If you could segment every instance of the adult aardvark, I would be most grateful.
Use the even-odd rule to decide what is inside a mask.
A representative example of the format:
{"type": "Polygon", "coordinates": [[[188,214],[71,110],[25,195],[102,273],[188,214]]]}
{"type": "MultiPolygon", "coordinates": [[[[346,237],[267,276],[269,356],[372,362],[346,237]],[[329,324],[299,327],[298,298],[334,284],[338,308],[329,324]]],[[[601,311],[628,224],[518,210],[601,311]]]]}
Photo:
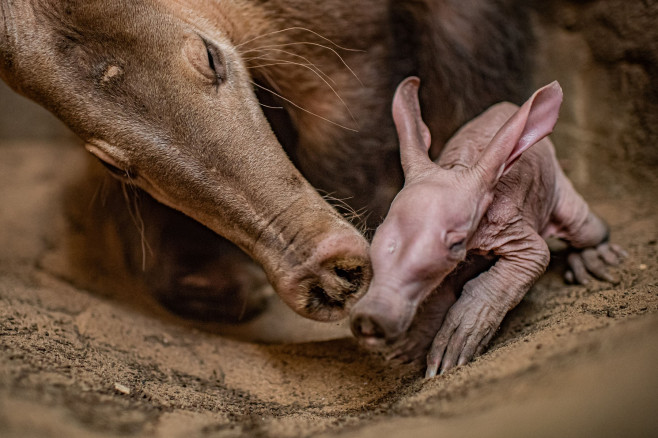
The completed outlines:
{"type": "MultiPolygon", "coordinates": [[[[316,192],[316,187],[364,212],[370,227],[379,221],[402,184],[396,137],[389,110],[395,85],[405,76],[416,73],[428,83],[423,101],[434,105],[422,108],[434,137],[433,155],[461,124],[492,103],[501,100],[517,101],[523,90],[524,57],[527,43],[517,11],[504,1],[390,1],[372,0],[315,2],[296,0],[0,0],[0,76],[15,90],[51,110],[85,141],[87,147],[118,179],[143,189],[160,203],[181,212],[237,245],[264,269],[267,278],[284,301],[303,316],[327,321],[345,316],[354,301],[366,290],[370,275],[367,240],[316,192]],[[283,108],[262,110],[261,103],[283,108]]],[[[185,268],[171,270],[171,264],[154,263],[146,274],[160,279],[162,297],[180,296],[182,309],[186,300],[245,293],[253,284],[241,277],[234,281],[215,281],[218,271],[227,278],[239,271],[234,262],[208,247],[227,248],[226,242],[214,235],[200,243],[194,258],[196,222],[184,222],[178,237],[160,246],[161,253],[185,268]]],[[[165,227],[177,213],[159,208],[150,218],[146,207],[146,227],[165,227]]]]}

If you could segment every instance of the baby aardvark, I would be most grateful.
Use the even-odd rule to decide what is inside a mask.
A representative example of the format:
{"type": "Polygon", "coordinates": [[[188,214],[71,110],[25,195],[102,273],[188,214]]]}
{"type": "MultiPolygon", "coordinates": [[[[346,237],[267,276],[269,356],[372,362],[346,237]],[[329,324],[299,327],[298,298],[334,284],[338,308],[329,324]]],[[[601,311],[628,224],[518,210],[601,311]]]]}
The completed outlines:
{"type": "Polygon", "coordinates": [[[624,252],[620,247],[607,243],[608,229],[605,223],[591,212],[559,167],[552,143],[546,137],[555,125],[562,100],[562,91],[557,81],[541,88],[521,108],[508,102],[495,105],[465,126],[449,141],[436,164],[429,159],[430,134],[422,119],[418,102],[418,78],[408,78],[398,86],[393,104],[393,114],[400,141],[401,158],[406,184],[394,201],[384,222],[377,230],[370,249],[374,276],[367,294],[353,308],[351,316],[352,331],[367,346],[395,345],[399,354],[410,355],[409,350],[421,348],[423,355],[431,341],[427,359],[427,376],[431,377],[456,365],[465,364],[486,347],[508,311],[515,307],[547,267],[551,255],[544,238],[554,236],[583,251],[573,251],[568,258],[576,282],[587,283],[588,271],[598,278],[614,281],[607,271],[607,265],[617,265],[624,252]],[[471,268],[460,267],[457,275],[466,275],[455,294],[450,289],[456,283],[448,276],[468,255],[471,268]],[[472,257],[491,260],[474,272],[472,257]],[[421,303],[424,315],[408,331],[421,303]],[[436,315],[425,315],[434,308],[436,315]],[[417,339],[430,334],[429,340],[417,339]]]}

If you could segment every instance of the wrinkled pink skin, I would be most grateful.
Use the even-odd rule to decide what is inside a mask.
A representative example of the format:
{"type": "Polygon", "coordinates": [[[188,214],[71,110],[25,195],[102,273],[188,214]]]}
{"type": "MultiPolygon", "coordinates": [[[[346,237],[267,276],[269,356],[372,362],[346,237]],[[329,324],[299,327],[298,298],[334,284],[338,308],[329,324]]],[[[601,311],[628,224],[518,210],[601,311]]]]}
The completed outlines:
{"type": "Polygon", "coordinates": [[[371,246],[371,255],[374,277],[367,293],[354,307],[351,315],[353,332],[366,346],[379,347],[386,343],[394,345],[391,357],[408,361],[427,349],[427,376],[431,377],[456,365],[465,364],[486,347],[508,311],[515,307],[547,267],[551,255],[544,238],[552,236],[562,239],[574,248],[586,249],[568,256],[575,280],[585,283],[589,272],[598,278],[615,281],[606,269],[607,265],[616,265],[624,252],[618,246],[605,244],[608,234],[607,225],[591,212],[583,199],[577,194],[557,163],[552,143],[547,138],[557,120],[563,93],[556,82],[540,89],[520,108],[507,102],[495,105],[465,126],[450,140],[436,165],[427,156],[431,135],[422,120],[417,99],[418,78],[408,78],[398,87],[393,104],[393,113],[400,140],[401,157],[405,175],[405,186],[395,199],[383,224],[378,228],[371,246]],[[470,260],[456,269],[468,256],[470,260]]]}

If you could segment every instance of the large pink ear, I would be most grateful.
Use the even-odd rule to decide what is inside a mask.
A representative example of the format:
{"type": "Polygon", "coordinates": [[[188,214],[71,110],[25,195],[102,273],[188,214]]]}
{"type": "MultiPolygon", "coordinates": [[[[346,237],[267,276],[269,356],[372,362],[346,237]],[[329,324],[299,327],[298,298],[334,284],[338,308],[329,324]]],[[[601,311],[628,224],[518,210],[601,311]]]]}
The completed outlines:
{"type": "Polygon", "coordinates": [[[523,152],[551,133],[557,121],[563,96],[559,82],[555,81],[536,91],[503,126],[497,133],[483,152],[478,164],[491,177],[490,179],[495,185],[499,178],[506,173],[523,152]]]}
{"type": "Polygon", "coordinates": [[[400,146],[401,161],[406,180],[413,178],[413,176],[432,168],[433,164],[429,157],[428,153],[431,143],[431,136],[429,130],[422,119],[418,95],[420,80],[416,77],[409,77],[399,84],[394,97],[392,107],[393,117],[398,134],[400,146]]]}

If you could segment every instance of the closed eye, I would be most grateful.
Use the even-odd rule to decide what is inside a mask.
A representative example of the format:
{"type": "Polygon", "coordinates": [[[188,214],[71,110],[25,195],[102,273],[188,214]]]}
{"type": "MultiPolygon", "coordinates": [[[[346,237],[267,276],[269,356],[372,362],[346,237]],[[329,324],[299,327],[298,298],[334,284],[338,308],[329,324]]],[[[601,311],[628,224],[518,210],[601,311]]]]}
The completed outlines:
{"type": "Polygon", "coordinates": [[[196,33],[190,33],[185,36],[182,48],[183,54],[195,72],[201,75],[204,79],[204,85],[212,84],[217,89],[227,78],[227,69],[224,57],[221,50],[216,44],[196,33]]]}
{"type": "Polygon", "coordinates": [[[102,159],[98,158],[99,162],[111,173],[116,176],[122,179],[127,179],[131,180],[136,178],[136,173],[129,169],[125,170],[108,163],[102,159]]]}
{"type": "Polygon", "coordinates": [[[452,253],[458,253],[462,252],[465,248],[465,239],[462,239],[458,241],[451,244],[449,248],[452,253]]]}
{"type": "Polygon", "coordinates": [[[208,62],[210,69],[214,72],[215,78],[215,85],[219,85],[226,80],[226,70],[224,61],[221,53],[218,47],[212,43],[207,40],[202,38],[204,43],[206,47],[206,51],[208,62]]]}

